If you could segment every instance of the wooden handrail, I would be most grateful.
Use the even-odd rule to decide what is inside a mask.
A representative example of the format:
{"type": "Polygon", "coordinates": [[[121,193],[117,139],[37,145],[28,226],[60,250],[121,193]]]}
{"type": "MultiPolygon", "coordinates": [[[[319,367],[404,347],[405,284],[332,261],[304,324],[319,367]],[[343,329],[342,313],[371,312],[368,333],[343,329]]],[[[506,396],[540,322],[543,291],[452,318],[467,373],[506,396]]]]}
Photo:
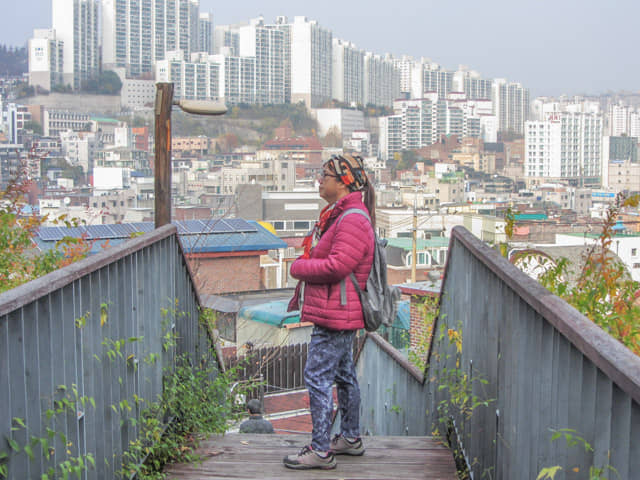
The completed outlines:
{"type": "MultiPolygon", "coordinates": [[[[614,382],[637,402],[640,403],[640,358],[628,349],[621,343],[563,300],[554,295],[533,279],[521,271],[466,229],[458,226],[453,228],[450,249],[455,240],[459,241],[480,261],[564,336],[584,355],[609,377],[614,382]]],[[[443,284],[447,283],[445,277],[443,284]]]]}
{"type": "Polygon", "coordinates": [[[168,224],[148,233],[130,240],[59,269],[41,277],[0,294],[0,317],[38,299],[86,275],[136,252],[154,243],[176,234],[178,228],[172,224],[168,224]]]}

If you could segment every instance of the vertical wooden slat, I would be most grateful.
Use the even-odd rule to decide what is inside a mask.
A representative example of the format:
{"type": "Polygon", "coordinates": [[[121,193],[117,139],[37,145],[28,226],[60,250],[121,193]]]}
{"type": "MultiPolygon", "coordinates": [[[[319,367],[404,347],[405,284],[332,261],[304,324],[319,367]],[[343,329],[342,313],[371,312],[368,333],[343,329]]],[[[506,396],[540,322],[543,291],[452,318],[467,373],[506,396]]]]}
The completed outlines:
{"type": "MultiPolygon", "coordinates": [[[[28,439],[27,431],[19,426],[13,419],[18,418],[25,423],[27,415],[27,401],[26,388],[24,380],[25,375],[24,338],[23,309],[18,309],[7,316],[8,330],[8,367],[7,371],[11,373],[10,384],[10,396],[9,403],[11,410],[10,423],[15,430],[9,430],[5,433],[23,449],[28,439]]],[[[12,472],[13,478],[29,478],[30,470],[27,456],[23,453],[8,452],[12,454],[10,465],[12,472]]]]}

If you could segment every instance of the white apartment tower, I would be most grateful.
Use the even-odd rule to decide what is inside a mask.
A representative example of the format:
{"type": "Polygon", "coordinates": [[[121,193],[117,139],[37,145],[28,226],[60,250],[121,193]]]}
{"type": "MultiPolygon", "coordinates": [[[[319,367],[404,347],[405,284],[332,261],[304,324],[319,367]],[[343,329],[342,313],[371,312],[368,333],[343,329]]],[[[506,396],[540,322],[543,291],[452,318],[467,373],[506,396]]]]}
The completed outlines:
{"type": "Polygon", "coordinates": [[[380,154],[384,160],[392,159],[394,154],[404,150],[416,150],[435,143],[444,135],[457,135],[463,137],[482,137],[495,142],[495,128],[498,121],[491,114],[491,101],[468,101],[463,93],[455,94],[449,94],[447,99],[439,98],[438,92],[426,93],[422,99],[397,100],[393,103],[394,115],[380,118],[380,127],[379,136],[380,154]]]}
{"type": "Polygon", "coordinates": [[[168,52],[181,50],[185,59],[189,59],[194,40],[197,40],[198,12],[199,4],[198,0],[153,0],[153,37],[154,41],[153,48],[153,62],[164,60],[168,52]]]}
{"type": "Polygon", "coordinates": [[[198,52],[205,52],[209,54],[214,54],[213,45],[213,17],[211,13],[200,13],[198,25],[198,52]]]}
{"type": "Polygon", "coordinates": [[[214,44],[213,49],[215,54],[226,54],[232,56],[238,56],[240,48],[239,43],[240,43],[238,30],[241,25],[220,25],[214,27],[214,44]]]}
{"type": "Polygon", "coordinates": [[[453,77],[454,73],[443,69],[438,64],[432,63],[424,63],[422,75],[423,79],[422,85],[424,93],[432,92],[436,92],[439,98],[445,98],[452,91],[453,77]]]}
{"type": "Polygon", "coordinates": [[[311,21],[304,17],[296,16],[290,26],[291,58],[291,103],[304,102],[308,108],[314,108],[320,106],[331,99],[332,77],[332,31],[320,27],[316,21],[311,21]]]}
{"type": "Polygon", "coordinates": [[[525,177],[529,177],[531,183],[543,183],[552,179],[567,181],[575,185],[597,185],[601,184],[602,164],[601,154],[603,127],[602,115],[598,113],[568,112],[549,112],[544,121],[528,121],[525,125],[525,177]]]}
{"type": "Polygon", "coordinates": [[[398,99],[400,95],[400,75],[395,65],[393,57],[376,55],[370,52],[366,52],[364,56],[364,72],[363,105],[385,106],[389,107],[393,105],[394,100],[398,99]]]}
{"type": "Polygon", "coordinates": [[[479,72],[466,70],[463,66],[460,69],[453,74],[452,85],[453,92],[464,92],[466,96],[469,100],[491,100],[493,80],[483,79],[481,78],[479,72]]]}
{"type": "Polygon", "coordinates": [[[49,91],[54,86],[63,82],[63,42],[57,39],[55,30],[51,29],[35,29],[33,37],[28,42],[29,85],[33,86],[37,86],[49,91]]]}
{"type": "Polygon", "coordinates": [[[363,104],[364,96],[364,52],[358,49],[351,43],[334,38],[332,51],[333,61],[332,98],[338,101],[349,104],[363,104]]]}
{"type": "Polygon", "coordinates": [[[127,76],[136,77],[152,71],[154,62],[153,54],[155,38],[153,28],[154,24],[152,16],[156,6],[154,0],[102,0],[102,63],[104,69],[124,68],[127,76]]]}
{"type": "Polygon", "coordinates": [[[198,50],[199,0],[102,0],[102,63],[104,68],[124,68],[128,77],[136,77],[153,71],[155,62],[165,59],[167,52],[181,50],[185,59],[189,58],[190,52],[198,50]]]}
{"type": "Polygon", "coordinates": [[[519,83],[509,83],[504,79],[494,79],[492,87],[492,98],[494,109],[494,113],[498,118],[499,126],[499,130],[504,131],[510,131],[522,134],[524,133],[524,126],[529,117],[529,90],[525,88],[519,83]]]}
{"type": "Polygon", "coordinates": [[[185,62],[177,51],[169,54],[168,59],[157,62],[156,67],[156,81],[161,82],[172,82],[174,86],[174,98],[179,99],[202,100],[216,100],[223,97],[221,80],[222,74],[220,65],[210,60],[206,53],[194,54],[191,62],[185,62]]]}
{"type": "Polygon", "coordinates": [[[278,29],[283,32],[284,50],[283,64],[284,72],[284,103],[291,103],[291,27],[286,16],[278,16],[275,23],[276,23],[278,29]]]}
{"type": "MultiPolygon", "coordinates": [[[[417,62],[411,57],[407,56],[403,56],[399,59],[394,59],[394,65],[400,77],[400,93],[406,98],[411,98],[411,74],[413,66],[417,62]]],[[[423,92],[417,96],[421,97],[423,92]]]]}
{"type": "Polygon", "coordinates": [[[627,105],[614,104],[609,106],[608,114],[609,132],[609,136],[620,136],[625,135],[631,137],[640,137],[640,112],[632,107],[627,105]]]}
{"type": "Polygon", "coordinates": [[[62,42],[63,47],[62,76],[63,83],[75,89],[79,89],[84,81],[97,75],[99,71],[99,59],[98,18],[99,2],[95,0],[52,0],[52,28],[56,33],[56,39],[62,42]]]}
{"type": "Polygon", "coordinates": [[[285,33],[275,25],[265,25],[263,18],[251,20],[250,24],[239,28],[239,35],[240,57],[255,57],[255,102],[259,104],[282,104],[285,100],[284,64],[285,40],[285,33]]]}

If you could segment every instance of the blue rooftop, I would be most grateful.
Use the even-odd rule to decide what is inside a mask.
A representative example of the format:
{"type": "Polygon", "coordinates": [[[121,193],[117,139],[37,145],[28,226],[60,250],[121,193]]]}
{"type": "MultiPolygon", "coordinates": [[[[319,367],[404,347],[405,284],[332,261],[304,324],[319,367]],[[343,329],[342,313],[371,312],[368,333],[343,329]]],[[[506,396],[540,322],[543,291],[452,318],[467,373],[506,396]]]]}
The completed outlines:
{"type": "MultiPolygon", "coordinates": [[[[193,220],[171,222],[178,227],[179,239],[186,253],[203,253],[270,250],[288,247],[286,243],[256,222],[235,218],[227,219],[193,220]]],[[[78,238],[82,237],[94,242],[90,254],[96,253],[103,250],[107,246],[117,245],[137,235],[153,231],[154,227],[153,222],[139,222],[137,223],[94,225],[72,227],[43,227],[39,229],[35,238],[36,244],[45,251],[56,247],[57,242],[66,237],[78,238]]]]}

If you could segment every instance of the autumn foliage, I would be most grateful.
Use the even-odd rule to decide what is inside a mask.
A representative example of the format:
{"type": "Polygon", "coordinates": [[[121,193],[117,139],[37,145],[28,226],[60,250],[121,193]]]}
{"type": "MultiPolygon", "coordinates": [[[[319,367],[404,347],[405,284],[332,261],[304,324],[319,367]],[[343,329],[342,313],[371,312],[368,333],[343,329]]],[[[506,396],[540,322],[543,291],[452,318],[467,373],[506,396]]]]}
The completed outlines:
{"type": "MultiPolygon", "coordinates": [[[[25,196],[32,190],[32,182],[28,177],[26,169],[22,169],[8,184],[4,190],[0,190],[0,292],[6,291],[85,257],[91,248],[91,243],[84,238],[65,237],[57,243],[55,248],[45,252],[39,250],[33,240],[38,230],[48,219],[26,210],[28,203],[25,196]]],[[[62,216],[53,221],[59,223],[69,226],[77,226],[79,222],[62,216]]]]}
{"type": "Polygon", "coordinates": [[[636,354],[640,355],[640,303],[638,299],[640,284],[632,279],[617,257],[611,254],[611,245],[614,239],[614,228],[618,216],[625,207],[638,207],[639,199],[638,195],[627,198],[619,193],[614,204],[609,207],[604,221],[602,233],[589,252],[583,263],[576,285],[568,285],[566,271],[569,266],[566,260],[561,261],[538,279],[542,285],[565,300],[590,319],[625,345],[636,354]]]}

